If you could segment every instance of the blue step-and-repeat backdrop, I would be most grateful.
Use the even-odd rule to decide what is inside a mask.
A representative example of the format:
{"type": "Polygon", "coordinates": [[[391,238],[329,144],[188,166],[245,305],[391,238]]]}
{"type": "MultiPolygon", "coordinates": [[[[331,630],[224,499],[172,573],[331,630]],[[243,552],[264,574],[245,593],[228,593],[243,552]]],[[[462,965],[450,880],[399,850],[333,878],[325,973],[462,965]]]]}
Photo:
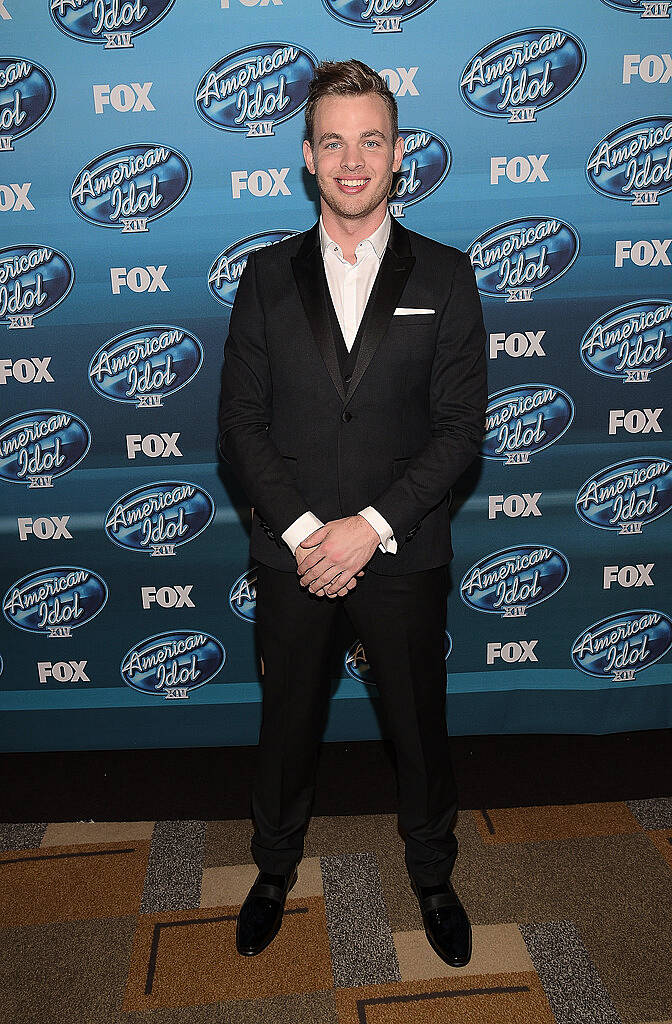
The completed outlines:
{"type": "MultiPolygon", "coordinates": [[[[455,733],[614,731],[672,726],[670,530],[672,497],[669,390],[672,373],[672,62],[669,0],[581,0],[463,4],[442,0],[0,0],[0,600],[0,692],[5,750],[254,743],[261,704],[254,642],[255,568],[247,559],[247,501],[217,463],[215,448],[219,369],[237,283],[249,252],[311,226],[317,199],[302,164],[303,106],[316,60],[358,57],[380,72],[398,98],[406,156],[390,195],[390,209],[405,225],[470,252],[485,310],[491,393],[482,456],[456,490],[452,587],[446,635],[449,728],[455,733]]],[[[361,641],[344,631],[336,650],[328,740],[379,736],[375,685],[361,641]]]]}

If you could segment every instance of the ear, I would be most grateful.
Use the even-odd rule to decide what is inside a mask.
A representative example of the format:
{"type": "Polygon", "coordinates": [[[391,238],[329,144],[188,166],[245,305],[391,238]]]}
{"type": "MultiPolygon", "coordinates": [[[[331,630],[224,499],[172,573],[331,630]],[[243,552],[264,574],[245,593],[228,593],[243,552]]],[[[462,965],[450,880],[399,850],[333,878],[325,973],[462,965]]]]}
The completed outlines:
{"type": "Polygon", "coordinates": [[[404,141],[402,137],[398,136],[394,146],[393,168],[393,172],[396,172],[400,169],[404,154],[404,141]]]}
{"type": "Polygon", "coordinates": [[[315,175],[315,167],[312,146],[307,140],[304,140],[303,145],[303,154],[305,163],[308,170],[311,174],[315,175]]]}

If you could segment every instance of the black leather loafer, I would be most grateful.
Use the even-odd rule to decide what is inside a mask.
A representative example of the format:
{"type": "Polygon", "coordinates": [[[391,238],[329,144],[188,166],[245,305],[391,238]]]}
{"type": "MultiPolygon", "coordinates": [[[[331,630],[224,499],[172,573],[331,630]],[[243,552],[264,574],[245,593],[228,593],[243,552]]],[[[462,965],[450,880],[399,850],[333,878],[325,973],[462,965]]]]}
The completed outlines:
{"type": "Polygon", "coordinates": [[[295,866],[290,875],[274,874],[260,871],[242,906],[237,920],[236,933],[236,949],[242,955],[255,956],[268,946],[280,929],[287,895],[297,880],[297,870],[295,866]]]}
{"type": "Polygon", "coordinates": [[[412,878],[411,883],[420,907],[424,927],[428,941],[439,957],[451,967],[462,967],[467,965],[471,957],[472,947],[472,936],[470,922],[464,909],[451,884],[438,885],[426,887],[417,885],[412,878]]]}

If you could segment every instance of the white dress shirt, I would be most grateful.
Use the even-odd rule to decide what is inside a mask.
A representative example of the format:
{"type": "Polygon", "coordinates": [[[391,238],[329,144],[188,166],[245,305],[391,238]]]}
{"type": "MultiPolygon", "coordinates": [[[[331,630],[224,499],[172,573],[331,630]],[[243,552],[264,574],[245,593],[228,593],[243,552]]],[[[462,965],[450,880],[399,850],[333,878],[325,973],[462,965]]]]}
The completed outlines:
{"type": "MultiPolygon", "coordinates": [[[[391,226],[391,216],[387,211],[383,222],[369,237],[359,242],[355,250],[355,263],[351,264],[344,258],[341,247],[328,236],[321,216],[319,222],[319,235],[325,271],[331,297],[347,349],[351,350],[388,242],[391,226]]],[[[294,553],[298,545],[313,532],[324,524],[309,510],[301,516],[284,531],[282,538],[294,553]]],[[[396,555],[397,543],[390,525],[373,507],[369,506],[358,513],[368,522],[380,537],[379,551],[396,555]]]]}

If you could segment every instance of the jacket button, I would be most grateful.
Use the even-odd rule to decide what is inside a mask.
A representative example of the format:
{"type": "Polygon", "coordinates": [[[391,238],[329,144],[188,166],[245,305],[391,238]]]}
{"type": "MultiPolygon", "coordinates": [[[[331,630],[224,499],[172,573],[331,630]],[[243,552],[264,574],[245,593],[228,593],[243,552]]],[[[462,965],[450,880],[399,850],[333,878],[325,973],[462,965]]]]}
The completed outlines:
{"type": "Polygon", "coordinates": [[[341,418],[343,422],[347,423],[351,421],[352,419],[352,414],[348,411],[347,410],[342,413],[342,417],[341,418]]]}
{"type": "Polygon", "coordinates": [[[352,379],[352,375],[348,375],[344,377],[344,381],[347,385],[348,384],[350,383],[352,379]]]}

